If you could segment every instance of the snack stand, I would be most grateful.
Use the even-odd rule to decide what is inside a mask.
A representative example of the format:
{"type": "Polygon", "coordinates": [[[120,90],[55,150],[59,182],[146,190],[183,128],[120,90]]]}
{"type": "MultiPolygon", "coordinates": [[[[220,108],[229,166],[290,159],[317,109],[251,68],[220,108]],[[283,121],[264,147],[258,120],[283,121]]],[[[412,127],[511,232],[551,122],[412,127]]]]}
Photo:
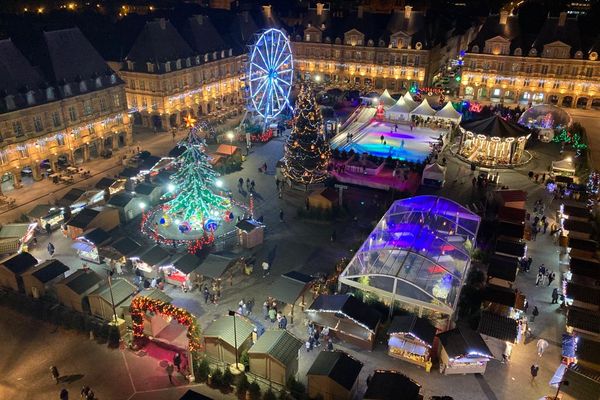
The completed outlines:
{"type": "Polygon", "coordinates": [[[484,373],[486,369],[487,363],[493,357],[487,345],[479,333],[462,326],[456,328],[437,335],[440,341],[440,373],[447,375],[451,374],[484,373]]]}
{"type": "Polygon", "coordinates": [[[143,247],[136,251],[131,258],[135,268],[141,271],[143,276],[151,279],[158,276],[158,268],[166,263],[171,256],[168,252],[158,245],[155,245],[151,247],[143,247]]]}
{"type": "Polygon", "coordinates": [[[200,258],[192,254],[186,254],[178,258],[168,265],[160,266],[161,275],[165,277],[166,282],[176,286],[181,286],[185,281],[191,288],[191,282],[199,282],[199,276],[196,271],[202,262],[200,258]]]}
{"type": "Polygon", "coordinates": [[[387,332],[389,336],[388,343],[388,354],[393,357],[401,359],[417,365],[424,366],[428,373],[432,364],[431,360],[432,356],[431,352],[432,350],[437,330],[427,319],[418,317],[414,315],[406,315],[394,317],[387,332]]]}
{"type": "Polygon", "coordinates": [[[106,244],[111,241],[111,236],[101,228],[93,228],[77,238],[75,243],[71,247],[76,249],[80,259],[98,264],[102,263],[102,259],[99,253],[99,247],[106,244]]]}

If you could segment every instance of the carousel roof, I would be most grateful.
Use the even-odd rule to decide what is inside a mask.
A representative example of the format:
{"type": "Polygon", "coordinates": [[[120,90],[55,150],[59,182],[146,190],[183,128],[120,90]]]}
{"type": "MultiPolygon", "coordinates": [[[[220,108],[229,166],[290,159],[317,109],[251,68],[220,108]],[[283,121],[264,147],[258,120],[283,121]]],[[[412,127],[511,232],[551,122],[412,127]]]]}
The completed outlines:
{"type": "Polygon", "coordinates": [[[461,123],[461,127],[465,130],[476,134],[480,134],[493,137],[507,138],[508,137],[517,137],[526,136],[530,134],[529,130],[517,124],[507,121],[496,115],[483,119],[461,123]]]}

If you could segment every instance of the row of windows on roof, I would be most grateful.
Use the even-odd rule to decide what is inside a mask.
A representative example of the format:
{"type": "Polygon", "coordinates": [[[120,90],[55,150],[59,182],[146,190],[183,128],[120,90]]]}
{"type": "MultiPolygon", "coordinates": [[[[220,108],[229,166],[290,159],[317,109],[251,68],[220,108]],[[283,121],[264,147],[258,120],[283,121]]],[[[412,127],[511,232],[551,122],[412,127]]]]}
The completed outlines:
{"type": "MultiPolygon", "coordinates": [[[[233,56],[233,50],[229,49],[228,51],[223,50],[219,52],[215,51],[212,53],[208,53],[203,56],[198,55],[192,58],[188,56],[185,60],[180,59],[165,62],[160,64],[153,62],[147,62],[146,65],[147,72],[153,73],[160,71],[160,65],[162,65],[165,72],[171,72],[173,64],[175,70],[181,70],[184,64],[187,69],[193,65],[199,65],[203,62],[208,62],[233,56]]],[[[127,70],[134,70],[135,64],[133,60],[127,60],[127,70]]]]}
{"type": "MultiPolygon", "coordinates": [[[[410,50],[411,46],[410,42],[412,37],[409,36],[404,38],[393,38],[388,46],[383,39],[378,41],[378,47],[399,48],[406,48],[410,50]]],[[[344,45],[355,46],[364,46],[364,41],[362,37],[357,35],[350,35],[344,41],[344,45]]],[[[320,34],[309,33],[305,33],[304,41],[309,42],[315,42],[319,43],[322,42],[320,34]]],[[[367,40],[367,47],[374,47],[375,43],[372,39],[367,40]]],[[[418,50],[422,49],[423,46],[421,42],[417,42],[414,47],[418,50]]],[[[334,44],[338,45],[342,45],[342,41],[339,37],[335,39],[334,44]]],[[[327,36],[324,41],[327,45],[332,43],[331,38],[327,36]]],[[[295,39],[300,42],[303,38],[298,34],[295,39]]]]}
{"type": "MultiPolygon", "coordinates": [[[[563,46],[545,46],[542,55],[543,57],[556,58],[570,58],[570,48],[563,46]]],[[[509,43],[501,44],[494,42],[490,42],[485,45],[483,52],[488,54],[501,55],[509,55],[510,51],[510,47],[509,43]]],[[[538,56],[537,48],[533,47],[528,51],[528,56],[533,57],[538,56]]],[[[598,54],[595,52],[591,52],[588,57],[590,60],[594,61],[598,59],[598,54]]],[[[516,48],[513,52],[513,56],[522,56],[523,52],[521,48],[516,48]]],[[[574,56],[575,59],[583,59],[583,51],[577,51],[574,56]]],[[[480,51],[478,44],[471,47],[471,53],[479,53],[480,51]]]]}

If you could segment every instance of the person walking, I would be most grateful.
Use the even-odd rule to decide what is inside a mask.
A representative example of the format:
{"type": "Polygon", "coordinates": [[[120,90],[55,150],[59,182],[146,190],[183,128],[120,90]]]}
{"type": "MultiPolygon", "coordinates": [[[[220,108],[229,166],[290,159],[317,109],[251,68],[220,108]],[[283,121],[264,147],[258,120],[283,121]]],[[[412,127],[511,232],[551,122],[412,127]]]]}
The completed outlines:
{"type": "Polygon", "coordinates": [[[531,377],[532,377],[531,381],[534,382],[534,381],[537,376],[539,371],[539,367],[537,364],[533,364],[530,368],[531,377]]]}
{"type": "Polygon", "coordinates": [[[250,179],[248,178],[246,178],[246,189],[249,190],[250,190],[250,179]]]}
{"type": "Polygon", "coordinates": [[[50,223],[47,222],[45,225],[45,230],[48,236],[50,236],[52,232],[52,231],[50,223]]]}
{"type": "Polygon", "coordinates": [[[329,351],[333,351],[333,345],[332,340],[330,337],[327,341],[327,350],[329,351]]]}
{"type": "Polygon", "coordinates": [[[380,137],[380,142],[383,143],[384,141],[384,137],[383,133],[380,137]]]}
{"type": "Polygon", "coordinates": [[[263,260],[262,266],[263,274],[263,278],[270,274],[270,267],[269,263],[265,260],[264,262],[263,260]]]}
{"type": "Polygon", "coordinates": [[[535,285],[538,286],[539,286],[540,283],[543,279],[543,274],[542,272],[538,272],[538,276],[537,274],[535,285]]]}
{"type": "Polygon", "coordinates": [[[277,313],[275,308],[270,308],[268,312],[270,322],[274,323],[275,322],[277,317],[277,313]]]}
{"type": "Polygon", "coordinates": [[[60,392],[59,397],[60,400],[68,400],[69,398],[69,393],[67,389],[66,388],[62,388],[60,392]]]}
{"type": "Polygon", "coordinates": [[[205,300],[205,304],[207,304],[210,297],[210,293],[207,287],[208,286],[204,286],[203,291],[203,295],[205,300]]]}
{"type": "Polygon", "coordinates": [[[177,369],[178,372],[182,371],[181,370],[181,357],[179,353],[177,351],[174,355],[173,359],[173,363],[177,369]]]}
{"type": "Polygon", "coordinates": [[[532,315],[531,322],[534,322],[535,318],[539,315],[539,311],[537,307],[538,306],[534,306],[534,308],[532,312],[532,315]]]}
{"type": "Polygon", "coordinates": [[[558,289],[555,287],[552,292],[552,300],[551,304],[558,304],[558,297],[559,299],[558,289]]]}
{"type": "Polygon", "coordinates": [[[287,326],[287,318],[284,314],[280,322],[281,326],[281,329],[286,330],[287,326]]]}
{"type": "Polygon", "coordinates": [[[262,308],[264,319],[265,320],[267,320],[269,317],[269,306],[267,301],[266,300],[263,304],[262,308]]]}
{"type": "Polygon", "coordinates": [[[47,246],[47,250],[51,258],[53,256],[55,252],[55,247],[50,241],[47,246]]]}
{"type": "Polygon", "coordinates": [[[279,216],[280,222],[283,223],[284,221],[284,213],[282,209],[280,209],[279,216]]]}
{"type": "Polygon", "coordinates": [[[542,357],[542,356],[544,352],[547,348],[549,344],[548,343],[547,341],[543,339],[538,339],[536,347],[537,347],[537,351],[538,357],[542,357]]]}
{"type": "Polygon", "coordinates": [[[543,223],[543,234],[546,234],[548,227],[549,224],[547,220],[544,220],[543,223]]]}
{"type": "Polygon", "coordinates": [[[52,366],[51,365],[50,370],[52,377],[56,384],[58,384],[59,383],[60,375],[58,370],[56,366],[52,366]]]}
{"type": "Polygon", "coordinates": [[[548,285],[549,287],[554,280],[555,278],[555,273],[552,271],[551,270],[548,274],[547,279],[548,277],[548,285]]]}
{"type": "Polygon", "coordinates": [[[253,192],[255,191],[255,182],[253,179],[250,184],[250,191],[253,192]]]}
{"type": "Polygon", "coordinates": [[[83,386],[80,393],[82,399],[86,399],[88,394],[90,390],[89,386],[85,385],[87,386],[83,386]]]}
{"type": "Polygon", "coordinates": [[[168,364],[166,368],[166,371],[168,375],[169,382],[172,384],[173,384],[173,381],[172,376],[174,371],[174,367],[173,364],[169,363],[168,364]]]}

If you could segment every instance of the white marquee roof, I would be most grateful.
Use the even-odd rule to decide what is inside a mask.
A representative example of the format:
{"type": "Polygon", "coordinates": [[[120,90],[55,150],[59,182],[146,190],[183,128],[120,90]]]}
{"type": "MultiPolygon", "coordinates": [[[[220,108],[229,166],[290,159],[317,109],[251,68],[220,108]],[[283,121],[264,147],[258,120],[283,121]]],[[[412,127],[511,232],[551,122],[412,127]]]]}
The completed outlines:
{"type": "Polygon", "coordinates": [[[379,99],[384,105],[385,107],[389,107],[393,106],[396,102],[391,96],[386,88],[383,93],[381,95],[379,99]]]}
{"type": "Polygon", "coordinates": [[[427,100],[428,99],[424,99],[419,106],[412,110],[411,114],[425,116],[433,116],[437,113],[436,112],[429,104],[427,100]]]}
{"type": "Polygon", "coordinates": [[[436,112],[435,116],[437,117],[457,120],[461,119],[462,115],[455,109],[450,101],[449,100],[443,108],[436,112]]]}

